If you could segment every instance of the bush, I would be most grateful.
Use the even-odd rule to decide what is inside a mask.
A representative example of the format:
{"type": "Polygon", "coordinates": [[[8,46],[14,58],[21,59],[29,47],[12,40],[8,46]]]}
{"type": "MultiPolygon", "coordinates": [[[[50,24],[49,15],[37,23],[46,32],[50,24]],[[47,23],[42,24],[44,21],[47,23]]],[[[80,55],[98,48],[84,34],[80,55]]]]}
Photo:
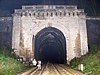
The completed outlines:
{"type": "Polygon", "coordinates": [[[78,71],[78,65],[80,64],[84,64],[84,68],[85,66],[84,71],[86,73],[91,73],[91,75],[99,75],[100,73],[100,46],[99,45],[97,46],[98,45],[93,45],[93,46],[88,54],[85,55],[80,58],[74,58],[71,62],[70,66],[73,68],[77,69],[78,71]]]}
{"type": "Polygon", "coordinates": [[[0,75],[15,75],[15,73],[21,72],[21,71],[26,69],[28,67],[24,67],[26,66],[24,65],[20,62],[15,59],[14,60],[15,56],[10,53],[13,52],[13,51],[14,50],[9,47],[3,47],[5,48],[0,48],[0,75]]]}
{"type": "Polygon", "coordinates": [[[14,74],[20,72],[24,69],[26,69],[26,68],[23,64],[16,60],[10,57],[5,57],[4,55],[0,55],[0,75],[16,75],[14,74]]]}
{"type": "Polygon", "coordinates": [[[0,54],[1,54],[5,56],[11,56],[11,52],[15,51],[9,47],[2,47],[4,48],[0,48],[0,54]]]}
{"type": "Polygon", "coordinates": [[[90,48],[89,53],[95,54],[93,53],[96,53],[98,51],[100,51],[100,45],[97,45],[95,44],[90,48]]]}

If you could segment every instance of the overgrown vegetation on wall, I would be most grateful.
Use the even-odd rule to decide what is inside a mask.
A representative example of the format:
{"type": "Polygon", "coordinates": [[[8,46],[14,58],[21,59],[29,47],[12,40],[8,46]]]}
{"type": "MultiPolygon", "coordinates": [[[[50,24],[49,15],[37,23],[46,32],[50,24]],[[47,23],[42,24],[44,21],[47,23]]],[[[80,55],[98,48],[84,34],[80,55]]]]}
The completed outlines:
{"type": "Polygon", "coordinates": [[[11,52],[14,51],[10,48],[0,48],[0,75],[14,75],[26,69],[25,65],[24,65],[18,61],[17,61],[13,55],[11,55],[11,52]]]}
{"type": "Polygon", "coordinates": [[[100,45],[93,45],[90,49],[88,54],[84,56],[83,56],[80,58],[74,58],[71,62],[70,66],[73,68],[77,69],[78,71],[78,66],[79,64],[83,64],[84,66],[84,71],[83,72],[90,75],[99,75],[100,73],[100,45]]]}

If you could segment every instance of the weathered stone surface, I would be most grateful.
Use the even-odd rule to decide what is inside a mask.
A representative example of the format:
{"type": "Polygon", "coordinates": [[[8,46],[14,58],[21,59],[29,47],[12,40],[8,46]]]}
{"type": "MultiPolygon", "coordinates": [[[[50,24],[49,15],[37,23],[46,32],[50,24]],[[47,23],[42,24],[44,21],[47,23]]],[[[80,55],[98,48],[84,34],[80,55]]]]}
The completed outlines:
{"type": "Polygon", "coordinates": [[[100,44],[100,18],[87,18],[86,22],[87,28],[88,40],[89,48],[93,46],[95,44],[100,44]]]}
{"type": "Polygon", "coordinates": [[[25,53],[27,49],[30,50],[30,54],[33,50],[34,53],[34,48],[32,48],[33,43],[32,42],[33,36],[34,36],[41,30],[47,27],[53,27],[59,29],[64,35],[66,39],[66,50],[67,60],[69,61],[75,57],[80,57],[82,55],[86,54],[88,52],[87,35],[86,22],[86,18],[84,12],[84,10],[77,9],[77,7],[75,6],[23,6],[22,9],[16,9],[14,14],[13,15],[13,29],[12,44],[12,48],[14,48],[18,50],[21,55],[25,55],[25,53]],[[80,45],[77,45],[77,43],[78,41],[80,45]]]}
{"type": "Polygon", "coordinates": [[[12,25],[13,25],[12,21],[13,23],[12,19],[13,21],[12,17],[0,17],[0,47],[10,46],[11,48],[11,42],[12,44],[11,40],[12,42],[12,25]]]}

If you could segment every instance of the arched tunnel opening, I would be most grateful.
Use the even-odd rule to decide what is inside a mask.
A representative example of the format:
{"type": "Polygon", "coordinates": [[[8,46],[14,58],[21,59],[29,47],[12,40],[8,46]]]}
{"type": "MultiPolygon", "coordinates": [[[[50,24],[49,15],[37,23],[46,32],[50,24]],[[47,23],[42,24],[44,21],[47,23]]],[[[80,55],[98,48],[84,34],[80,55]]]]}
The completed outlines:
{"type": "Polygon", "coordinates": [[[46,27],[48,28],[45,28],[38,32],[36,36],[35,37],[35,43],[34,58],[37,60],[41,60],[43,62],[60,63],[65,63],[66,61],[66,41],[64,36],[62,32],[56,28],[50,27],[46,27]]]}

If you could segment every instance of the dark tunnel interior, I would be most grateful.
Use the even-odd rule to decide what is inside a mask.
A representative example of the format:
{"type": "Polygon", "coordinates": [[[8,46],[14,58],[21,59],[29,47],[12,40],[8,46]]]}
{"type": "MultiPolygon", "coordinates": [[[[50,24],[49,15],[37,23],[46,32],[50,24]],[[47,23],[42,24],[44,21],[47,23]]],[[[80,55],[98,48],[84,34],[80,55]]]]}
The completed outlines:
{"type": "Polygon", "coordinates": [[[40,32],[39,31],[35,37],[35,51],[34,56],[36,60],[41,60],[43,62],[60,63],[65,63],[66,61],[66,42],[65,38],[63,34],[60,30],[57,29],[52,27],[50,27],[42,29],[40,32]]]}

